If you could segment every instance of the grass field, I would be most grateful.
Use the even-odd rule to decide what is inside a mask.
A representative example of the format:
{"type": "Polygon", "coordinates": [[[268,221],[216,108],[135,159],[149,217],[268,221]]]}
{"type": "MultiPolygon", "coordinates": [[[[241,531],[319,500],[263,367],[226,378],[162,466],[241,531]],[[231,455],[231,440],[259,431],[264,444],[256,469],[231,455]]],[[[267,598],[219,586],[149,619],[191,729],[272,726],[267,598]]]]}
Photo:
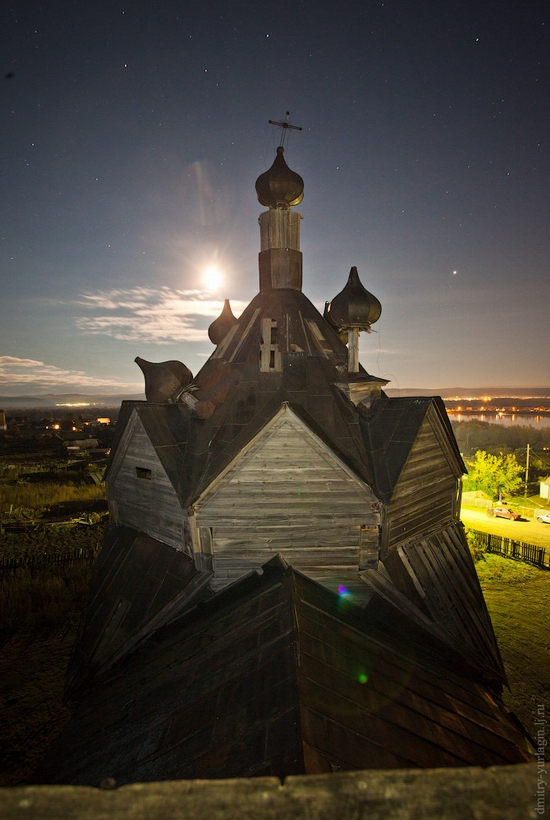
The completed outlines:
{"type": "Polygon", "coordinates": [[[13,576],[2,581],[0,588],[0,786],[12,785],[28,780],[47,747],[69,719],[71,712],[62,704],[65,673],[69,657],[85,602],[92,571],[90,564],[81,563],[58,570],[45,569],[31,574],[28,570],[20,570],[13,576]]]}
{"type": "MultiPolygon", "coordinates": [[[[0,787],[27,781],[52,740],[61,730],[71,715],[62,702],[66,668],[86,599],[93,568],[88,562],[81,562],[65,567],[22,568],[0,580],[0,787]]],[[[0,538],[0,558],[22,557],[28,554],[60,553],[76,549],[93,550],[101,543],[107,521],[103,519],[93,526],[43,527],[16,534],[4,533],[0,538]]],[[[69,486],[70,497],[50,494],[57,504],[86,505],[89,501],[89,489],[104,497],[103,487],[69,486]]]]}
{"type": "Polygon", "coordinates": [[[486,554],[485,559],[476,564],[480,581],[492,620],[512,692],[505,690],[504,701],[516,714],[530,733],[534,732],[533,721],[536,715],[537,704],[545,704],[546,712],[550,707],[550,628],[547,615],[550,611],[550,572],[495,555],[486,554]]]}
{"type": "Polygon", "coordinates": [[[3,483],[1,487],[0,498],[0,513],[7,513],[12,508],[22,508],[38,510],[68,503],[80,504],[92,501],[105,501],[105,485],[78,486],[67,484],[50,483],[38,484],[27,483],[11,485],[3,483]]]}
{"type": "Polygon", "coordinates": [[[107,524],[107,517],[105,516],[92,526],[79,525],[69,526],[65,525],[39,526],[17,533],[4,533],[0,538],[0,559],[29,555],[66,552],[77,549],[95,549],[101,544],[105,528],[107,524]]]}
{"type": "Polygon", "coordinates": [[[65,672],[76,633],[76,625],[71,623],[56,630],[44,633],[18,633],[1,646],[0,659],[0,786],[8,786],[32,780],[32,773],[53,739],[60,733],[70,717],[70,710],[62,703],[65,672]]]}

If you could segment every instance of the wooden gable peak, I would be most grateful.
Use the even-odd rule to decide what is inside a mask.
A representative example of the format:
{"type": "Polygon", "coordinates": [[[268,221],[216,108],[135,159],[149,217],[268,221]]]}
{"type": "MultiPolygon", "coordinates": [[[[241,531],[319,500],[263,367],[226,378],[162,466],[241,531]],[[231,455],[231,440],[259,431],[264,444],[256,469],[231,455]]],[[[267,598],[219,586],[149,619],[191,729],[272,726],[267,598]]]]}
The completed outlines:
{"type": "MultiPolygon", "coordinates": [[[[367,488],[366,484],[345,461],[332,450],[328,444],[315,432],[310,427],[288,401],[284,401],[279,408],[260,430],[245,444],[241,448],[231,461],[216,475],[207,487],[202,490],[200,494],[192,504],[194,508],[204,503],[207,497],[211,495],[228,474],[235,471],[237,465],[247,458],[250,453],[257,450],[261,444],[277,434],[283,425],[287,424],[299,435],[305,440],[309,441],[312,446],[336,464],[363,490],[367,488]]],[[[368,491],[372,493],[372,488],[368,491]]]]}
{"type": "Polygon", "coordinates": [[[279,554],[291,565],[334,591],[343,586],[365,602],[371,595],[359,577],[360,569],[378,561],[380,512],[378,500],[370,487],[320,438],[288,403],[284,402],[265,425],[212,481],[188,510],[197,568],[213,572],[212,586],[215,591],[233,583],[249,572],[256,570],[274,555],[279,554]]]}

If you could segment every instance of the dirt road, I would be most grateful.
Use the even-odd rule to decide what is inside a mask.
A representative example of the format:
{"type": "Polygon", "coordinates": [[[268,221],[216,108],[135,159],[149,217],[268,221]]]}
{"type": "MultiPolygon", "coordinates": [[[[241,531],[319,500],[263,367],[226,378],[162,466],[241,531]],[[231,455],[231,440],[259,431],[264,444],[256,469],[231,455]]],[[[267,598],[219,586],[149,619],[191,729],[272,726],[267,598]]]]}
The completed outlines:
{"type": "Polygon", "coordinates": [[[484,510],[463,509],[461,513],[461,518],[466,528],[470,528],[515,539],[543,547],[550,551],[550,524],[543,523],[533,520],[520,520],[516,521],[505,519],[489,517],[484,510]]]}

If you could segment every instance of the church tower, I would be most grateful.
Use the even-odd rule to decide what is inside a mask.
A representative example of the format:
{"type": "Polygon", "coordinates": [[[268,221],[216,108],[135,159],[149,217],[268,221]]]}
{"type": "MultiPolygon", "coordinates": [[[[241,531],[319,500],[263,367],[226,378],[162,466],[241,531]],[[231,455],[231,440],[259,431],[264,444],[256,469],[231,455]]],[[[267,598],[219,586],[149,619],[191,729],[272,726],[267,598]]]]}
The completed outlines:
{"type": "Polygon", "coordinates": [[[528,742],[499,699],[505,672],[459,517],[461,476],[465,470],[443,403],[439,398],[388,398],[383,391],[387,382],[366,372],[359,362],[358,338],[380,318],[382,305],[363,285],[354,266],[343,289],[319,312],[302,291],[301,216],[294,209],[304,197],[304,180],[287,166],[281,145],[271,168],[256,180],[256,193],[265,210],[260,215],[259,291],[238,319],[227,301],[208,331],[215,350],[195,378],[181,362],[151,363],[136,359],[145,376],[147,402],[123,402],[106,479],[111,521],[93,580],[87,612],[70,663],[67,694],[77,702],[75,714],[55,749],[56,775],[45,763],[42,779],[87,784],[112,776],[120,783],[151,779],[294,774],[360,768],[510,764],[528,759],[528,742]]]}

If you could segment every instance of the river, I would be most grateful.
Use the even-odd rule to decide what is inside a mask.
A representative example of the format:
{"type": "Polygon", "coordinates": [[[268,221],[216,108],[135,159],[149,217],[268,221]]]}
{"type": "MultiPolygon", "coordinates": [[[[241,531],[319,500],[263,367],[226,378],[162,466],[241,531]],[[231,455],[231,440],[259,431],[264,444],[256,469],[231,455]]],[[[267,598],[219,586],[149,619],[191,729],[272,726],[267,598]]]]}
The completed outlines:
{"type": "Polygon", "coordinates": [[[495,424],[510,426],[530,426],[538,428],[550,428],[550,413],[540,414],[531,413],[529,414],[510,414],[496,413],[468,414],[453,412],[448,412],[450,420],[456,422],[465,422],[475,420],[495,424]]]}

